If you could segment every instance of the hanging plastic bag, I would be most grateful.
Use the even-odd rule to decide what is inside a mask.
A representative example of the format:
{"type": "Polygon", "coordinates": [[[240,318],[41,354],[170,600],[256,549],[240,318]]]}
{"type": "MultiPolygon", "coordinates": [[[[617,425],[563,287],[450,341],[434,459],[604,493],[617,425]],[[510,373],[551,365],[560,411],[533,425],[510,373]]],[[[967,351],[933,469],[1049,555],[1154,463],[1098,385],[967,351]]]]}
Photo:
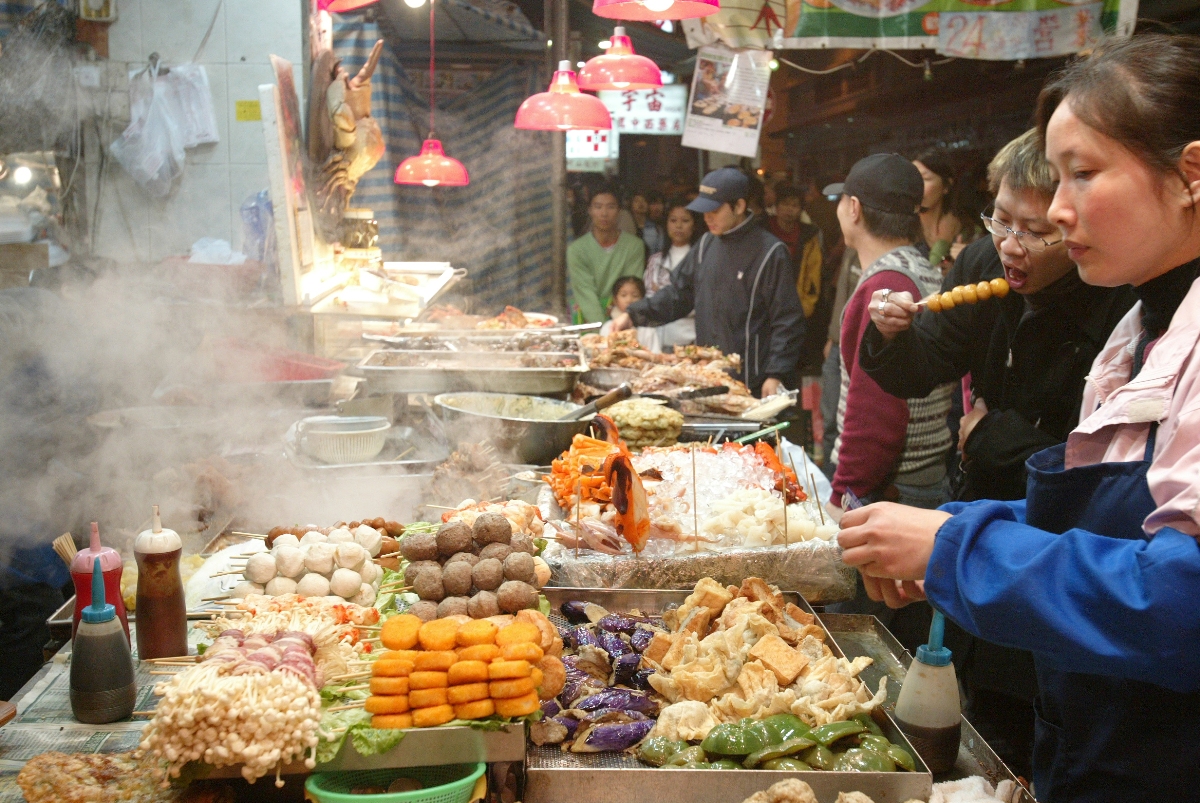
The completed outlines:
{"type": "Polygon", "coordinates": [[[159,77],[157,65],[131,76],[131,123],[110,146],[110,151],[136,182],[152,196],[162,198],[169,195],[176,181],[184,172],[185,154],[183,134],[172,113],[167,82],[159,77]]]}
{"type": "Polygon", "coordinates": [[[189,63],[172,67],[166,76],[170,97],[174,104],[174,115],[182,131],[185,149],[204,144],[218,143],[219,137],[211,92],[205,68],[201,65],[189,63]]]}

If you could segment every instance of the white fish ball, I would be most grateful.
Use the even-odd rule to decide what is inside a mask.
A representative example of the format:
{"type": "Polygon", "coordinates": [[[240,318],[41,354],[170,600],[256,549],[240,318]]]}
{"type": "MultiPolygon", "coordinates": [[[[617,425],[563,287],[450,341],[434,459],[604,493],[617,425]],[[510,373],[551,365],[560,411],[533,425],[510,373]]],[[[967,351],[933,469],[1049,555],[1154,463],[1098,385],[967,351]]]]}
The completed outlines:
{"type": "Polygon", "coordinates": [[[244,581],[237,584],[231,592],[231,598],[241,599],[251,595],[262,595],[264,591],[263,585],[247,581],[244,581]]]}
{"type": "Polygon", "coordinates": [[[340,527],[331,531],[326,539],[330,543],[336,544],[353,541],[354,537],[350,530],[344,527],[340,527]]]}
{"type": "Polygon", "coordinates": [[[256,553],[248,559],[244,577],[249,581],[260,584],[264,584],[276,577],[277,567],[274,557],[268,553],[256,553]]]}
{"type": "Polygon", "coordinates": [[[309,545],[326,543],[327,538],[323,533],[313,530],[305,533],[299,540],[299,545],[309,545]]]}
{"type": "Polygon", "coordinates": [[[311,544],[304,559],[304,566],[309,571],[328,576],[334,570],[334,559],[336,552],[336,546],[329,543],[311,544]]]}
{"type": "Polygon", "coordinates": [[[370,557],[376,557],[380,553],[380,549],[382,545],[382,536],[377,529],[366,524],[362,524],[354,530],[354,540],[367,551],[370,557]]]}
{"type": "Polygon", "coordinates": [[[290,533],[283,533],[275,538],[272,543],[272,552],[276,551],[279,547],[298,547],[301,541],[294,535],[290,533]]]}
{"type": "Polygon", "coordinates": [[[276,567],[279,575],[292,578],[298,578],[304,571],[304,561],[300,549],[296,547],[283,546],[279,548],[275,554],[276,567]]]}
{"type": "Polygon", "coordinates": [[[335,561],[339,567],[357,571],[364,563],[368,559],[366,550],[358,544],[353,542],[337,543],[335,561]]]}
{"type": "Polygon", "coordinates": [[[362,583],[361,575],[356,571],[346,568],[339,568],[333,572],[330,582],[330,589],[333,594],[349,599],[360,591],[362,583]]]}
{"type": "Polygon", "coordinates": [[[369,583],[362,583],[359,592],[349,601],[362,606],[368,607],[374,604],[376,597],[376,591],[369,583]]]}
{"type": "Polygon", "coordinates": [[[297,584],[296,589],[296,593],[302,596],[309,597],[323,597],[329,595],[330,587],[329,581],[323,576],[317,573],[307,573],[297,584]]]}
{"type": "Polygon", "coordinates": [[[361,576],[364,582],[375,586],[381,581],[383,574],[382,567],[373,561],[367,560],[359,570],[361,576]]]}
{"type": "Polygon", "coordinates": [[[265,593],[269,596],[279,596],[296,592],[297,586],[296,581],[286,577],[275,577],[266,584],[265,589],[265,593]]]}

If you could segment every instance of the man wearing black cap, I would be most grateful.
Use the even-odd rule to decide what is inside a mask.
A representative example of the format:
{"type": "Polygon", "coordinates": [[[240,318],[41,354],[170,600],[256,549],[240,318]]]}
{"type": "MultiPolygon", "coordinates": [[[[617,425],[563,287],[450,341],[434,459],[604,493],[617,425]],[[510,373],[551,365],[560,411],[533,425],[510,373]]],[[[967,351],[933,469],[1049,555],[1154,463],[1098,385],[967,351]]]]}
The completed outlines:
{"type": "Polygon", "coordinates": [[[745,174],[733,168],[723,168],[705,175],[696,199],[686,208],[703,214],[708,230],[675,271],[670,284],[650,297],[631,304],[627,312],[614,319],[613,331],[640,326],[661,326],[696,312],[696,344],[717,347],[727,354],[739,354],[742,358],[742,380],[754,395],[769,396],[786,387],[796,387],[799,356],[804,333],[804,317],[796,286],[796,272],[786,245],[764,229],[746,207],[751,183],[745,174]]]}
{"type": "Polygon", "coordinates": [[[839,195],[837,214],[847,247],[855,249],[863,266],[862,279],[844,309],[840,333],[841,383],[837,416],[840,434],[834,448],[833,505],[844,504],[843,495],[849,490],[864,501],[897,501],[918,507],[935,508],[949,498],[944,461],[952,442],[946,420],[954,384],[941,385],[925,398],[902,399],[887,394],[859,365],[859,342],[871,321],[869,307],[872,292],[909,292],[912,298],[922,298],[941,289],[942,276],[912,245],[921,233],[918,214],[923,196],[923,181],[915,165],[897,154],[874,154],[855,163],[844,183],[825,187],[825,195],[839,195]]]}

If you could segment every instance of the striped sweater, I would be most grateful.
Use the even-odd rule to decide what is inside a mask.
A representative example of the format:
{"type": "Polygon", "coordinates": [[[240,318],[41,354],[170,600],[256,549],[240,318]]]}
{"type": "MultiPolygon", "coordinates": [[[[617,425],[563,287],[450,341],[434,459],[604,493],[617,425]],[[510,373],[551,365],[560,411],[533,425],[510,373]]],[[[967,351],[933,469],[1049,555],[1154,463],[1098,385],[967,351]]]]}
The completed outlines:
{"type": "Polygon", "coordinates": [[[874,291],[889,288],[894,292],[907,291],[917,299],[940,289],[942,276],[914,247],[905,246],[889,252],[868,267],[844,311],[840,338],[841,380],[837,418],[840,433],[831,456],[838,466],[833,481],[835,500],[849,488],[861,497],[877,492],[896,481],[925,485],[940,481],[944,474],[944,458],[952,443],[946,420],[955,384],[940,386],[922,399],[898,399],[887,394],[857,364],[862,335],[870,323],[869,302],[874,291]]]}

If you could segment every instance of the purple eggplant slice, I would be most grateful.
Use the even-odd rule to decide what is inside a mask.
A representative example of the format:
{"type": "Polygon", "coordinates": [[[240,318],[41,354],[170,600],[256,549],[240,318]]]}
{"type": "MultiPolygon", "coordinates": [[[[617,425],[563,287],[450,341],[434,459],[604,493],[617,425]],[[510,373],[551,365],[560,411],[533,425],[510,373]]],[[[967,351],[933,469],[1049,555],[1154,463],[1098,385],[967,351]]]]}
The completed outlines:
{"type": "Polygon", "coordinates": [[[562,604],[560,610],[565,619],[572,624],[580,624],[587,623],[589,620],[585,610],[587,603],[576,601],[569,601],[562,604]]]}
{"type": "Polygon", "coordinates": [[[633,652],[632,647],[622,639],[619,635],[602,630],[597,633],[597,637],[600,643],[601,648],[614,660],[618,659],[619,657],[633,652]]]}
{"type": "Polygon", "coordinates": [[[630,636],[630,643],[634,650],[639,653],[643,652],[656,635],[656,632],[647,628],[637,627],[630,636]]]}
{"type": "Polygon", "coordinates": [[[635,653],[620,656],[614,663],[614,680],[616,684],[632,686],[636,683],[636,676],[641,663],[641,656],[635,653]]]}
{"type": "Polygon", "coordinates": [[[570,735],[567,728],[560,722],[553,718],[545,718],[537,722],[533,723],[529,726],[529,734],[531,739],[535,744],[540,746],[548,744],[562,744],[570,735]]]}
{"type": "Polygon", "coordinates": [[[614,708],[629,711],[636,711],[653,716],[657,715],[658,705],[648,697],[637,692],[620,689],[608,689],[573,702],[573,707],[582,710],[597,710],[601,708],[614,708]]]}
{"type": "Polygon", "coordinates": [[[657,670],[652,669],[643,669],[636,672],[632,681],[626,684],[636,689],[647,691],[652,689],[649,679],[657,670]]]}
{"type": "Polygon", "coordinates": [[[553,720],[566,729],[568,735],[567,738],[573,738],[578,729],[580,723],[577,719],[564,715],[553,717],[553,720]]]}
{"type": "Polygon", "coordinates": [[[571,747],[571,751],[579,753],[611,751],[623,751],[639,743],[654,728],[655,720],[649,720],[616,724],[598,724],[590,727],[578,735],[571,747]]]}
{"type": "Polygon", "coordinates": [[[542,702],[541,709],[544,719],[558,715],[562,710],[557,700],[553,699],[542,702]]]}
{"type": "Polygon", "coordinates": [[[629,634],[633,633],[636,628],[638,621],[636,618],[630,616],[617,614],[610,614],[601,619],[596,623],[597,627],[610,633],[624,633],[629,634]]]}

